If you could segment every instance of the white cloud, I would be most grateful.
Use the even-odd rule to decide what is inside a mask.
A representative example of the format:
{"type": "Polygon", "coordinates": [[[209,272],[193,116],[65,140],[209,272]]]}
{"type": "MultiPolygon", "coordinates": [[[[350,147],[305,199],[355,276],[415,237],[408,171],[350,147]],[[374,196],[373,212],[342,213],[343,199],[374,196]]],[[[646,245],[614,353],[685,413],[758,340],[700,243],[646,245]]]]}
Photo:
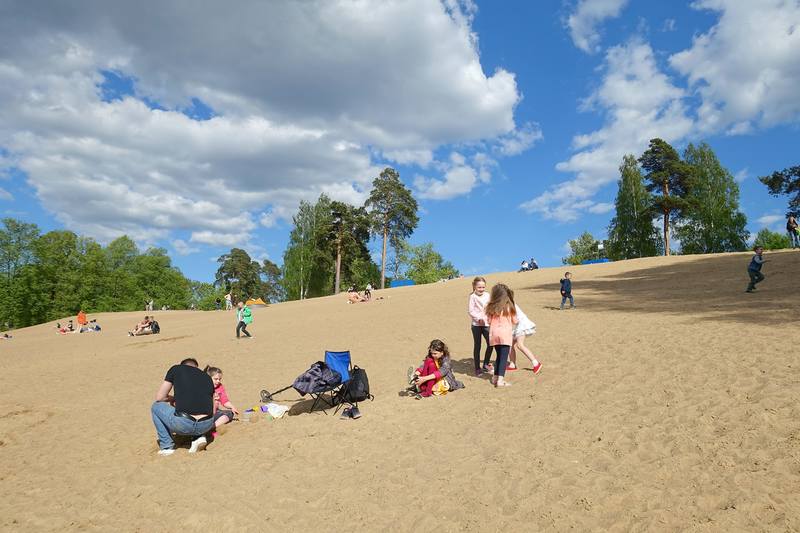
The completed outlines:
{"type": "Polygon", "coordinates": [[[771,226],[784,219],[783,215],[777,214],[768,214],[760,217],[756,220],[757,224],[761,227],[766,227],[771,226]]]}
{"type": "Polygon", "coordinates": [[[198,252],[200,248],[193,247],[183,240],[179,239],[172,240],[173,247],[178,254],[183,256],[192,254],[198,252]]]}
{"type": "Polygon", "coordinates": [[[737,183],[741,183],[746,180],[749,176],[749,169],[750,168],[746,167],[738,171],[734,176],[734,178],[737,183]]]}
{"type": "Polygon", "coordinates": [[[543,138],[543,134],[541,129],[538,124],[532,123],[527,123],[520,128],[516,129],[508,134],[503,136],[498,139],[498,150],[502,155],[511,156],[518,155],[530,149],[535,143],[543,138]]]}
{"type": "Polygon", "coordinates": [[[7,201],[13,200],[13,196],[11,193],[6,190],[2,188],[0,188],[0,200],[9,200],[7,201]]]}
{"type": "Polygon", "coordinates": [[[588,212],[595,214],[604,214],[609,212],[615,208],[615,205],[612,203],[597,203],[588,208],[588,212]]]}
{"type": "Polygon", "coordinates": [[[669,18],[664,21],[662,28],[662,32],[671,32],[676,30],[676,20],[672,18],[669,18]]]}
{"type": "Polygon", "coordinates": [[[670,142],[684,137],[692,131],[693,123],[682,101],[685,93],[659,70],[651,46],[635,40],[609,49],[605,59],[605,73],[601,84],[584,103],[585,108],[600,108],[605,111],[606,121],[603,127],[593,132],[575,136],[572,145],[577,151],[571,158],[556,165],[558,171],[574,173],[575,179],[559,184],[519,206],[525,211],[539,213],[545,218],[565,222],[577,220],[583,210],[601,214],[608,204],[592,202],[591,198],[600,188],[616,181],[619,175],[618,168],[625,153],[641,154],[651,138],[658,137],[670,142]]]}
{"type": "MultiPolygon", "coordinates": [[[[361,202],[381,167],[374,154],[425,167],[433,164],[432,151],[449,144],[491,142],[515,131],[513,111],[520,98],[513,73],[501,69],[484,74],[471,24],[476,6],[471,2],[409,0],[369,3],[364,1],[238,2],[236,10],[210,2],[187,12],[181,5],[150,2],[113,6],[95,1],[43,10],[22,0],[4,4],[0,21],[0,144],[13,155],[14,164],[24,171],[42,204],[73,230],[105,240],[127,232],[168,239],[173,230],[191,231],[190,243],[220,245],[250,242],[256,217],[263,226],[290,217],[298,202],[325,193],[343,201],[361,202]],[[135,95],[105,103],[100,98],[101,71],[110,69],[136,79],[135,95]],[[204,122],[190,119],[174,109],[186,108],[194,96],[211,106],[218,116],[204,122]],[[233,233],[231,226],[243,216],[248,225],[233,233]],[[157,102],[168,109],[151,109],[142,100],[157,102]]],[[[451,183],[433,195],[448,197],[447,188],[464,192],[469,167],[481,182],[480,167],[447,165],[449,174],[438,180],[451,183]]]]}
{"type": "Polygon", "coordinates": [[[800,79],[800,2],[785,0],[698,0],[691,5],[697,9],[713,10],[720,13],[719,22],[707,32],[694,36],[692,47],[670,57],[671,66],[687,77],[691,86],[703,99],[698,111],[698,129],[703,133],[726,131],[731,134],[749,133],[756,126],[765,127],[800,120],[800,99],[797,95],[800,79]]]}
{"type": "Polygon", "coordinates": [[[600,35],[596,27],[605,20],[618,17],[629,0],[579,0],[575,10],[568,18],[567,22],[572,40],[577,47],[587,53],[593,53],[599,51],[600,35]]]}
{"type": "Polygon", "coordinates": [[[414,178],[414,185],[420,198],[442,200],[451,198],[468,193],[472,190],[479,181],[478,171],[467,163],[465,157],[455,152],[450,155],[450,166],[444,173],[443,179],[428,178],[419,175],[414,178]]]}

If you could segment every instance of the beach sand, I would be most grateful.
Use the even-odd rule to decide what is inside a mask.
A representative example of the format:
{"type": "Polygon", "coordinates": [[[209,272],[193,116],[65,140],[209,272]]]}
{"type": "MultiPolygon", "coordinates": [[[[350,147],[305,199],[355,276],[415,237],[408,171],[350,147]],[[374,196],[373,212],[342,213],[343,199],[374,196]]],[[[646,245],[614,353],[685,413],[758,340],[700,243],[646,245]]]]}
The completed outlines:
{"type": "Polygon", "coordinates": [[[487,283],[506,282],[539,331],[526,342],[545,365],[537,377],[521,354],[518,359],[524,369],[509,374],[510,388],[495,391],[486,380],[470,376],[472,343],[466,309],[471,279],[373,292],[385,299],[348,306],[344,295],[255,309],[251,340],[235,340],[233,312],[155,312],[162,334],[132,339],[125,334],[145,312],[90,315],[104,327],[100,334],[56,335],[53,322],[13,332],[13,341],[0,341],[0,528],[9,531],[167,531],[212,528],[221,531],[294,531],[305,530],[392,531],[599,530],[622,531],[799,531],[800,527],[800,331],[797,279],[799,252],[766,253],[765,280],[755,294],[746,294],[748,254],[654,258],[571,268],[577,310],[559,311],[558,281],[566,268],[488,275],[487,283]],[[290,389],[275,398],[293,410],[283,419],[229,424],[205,452],[191,455],[183,448],[170,457],[159,457],[148,409],[168,367],[189,355],[222,368],[229,396],[241,409],[259,403],[259,390],[282,388],[324,355],[324,350],[351,350],[354,363],[368,370],[374,401],[361,403],[362,419],[348,420],[320,412],[307,413],[310,402],[290,389]],[[441,338],[450,346],[458,376],[467,387],[443,397],[418,400],[402,395],[407,367],[420,363],[432,338],[441,338]]]}

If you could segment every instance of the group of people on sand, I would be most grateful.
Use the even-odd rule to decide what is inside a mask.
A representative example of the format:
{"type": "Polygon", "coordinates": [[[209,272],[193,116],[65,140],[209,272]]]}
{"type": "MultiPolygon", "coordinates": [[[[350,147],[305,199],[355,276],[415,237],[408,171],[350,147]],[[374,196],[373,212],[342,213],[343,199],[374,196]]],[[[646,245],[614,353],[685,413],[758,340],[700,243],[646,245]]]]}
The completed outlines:
{"type": "Polygon", "coordinates": [[[347,292],[348,303],[352,304],[355,303],[366,302],[371,301],[372,297],[372,291],[373,289],[370,283],[368,283],[365,288],[363,296],[359,293],[355,285],[350,286],[347,292]]]}
{"type": "Polygon", "coordinates": [[[535,270],[539,268],[539,266],[534,257],[529,260],[531,261],[523,260],[521,263],[520,270],[518,271],[522,272],[526,271],[535,270]]]}
{"type": "Polygon", "coordinates": [[[76,317],[78,325],[77,329],[75,326],[72,319],[69,319],[67,324],[63,326],[57,322],[55,327],[58,334],[81,333],[96,332],[100,332],[102,329],[95,319],[89,320],[86,314],[83,310],[80,310],[76,317]]]}
{"type": "Polygon", "coordinates": [[[208,365],[201,371],[198,362],[195,358],[189,357],[170,368],[156,394],[155,400],[151,408],[151,415],[156,431],[159,448],[158,455],[167,456],[174,454],[176,446],[175,436],[186,437],[190,439],[189,453],[195,453],[205,449],[209,441],[216,437],[216,429],[234,419],[240,413],[228,396],[222,382],[223,373],[220,368],[208,365]]]}
{"type": "Polygon", "coordinates": [[[158,324],[155,320],[153,316],[146,315],[142,321],[136,324],[133,330],[128,332],[128,336],[136,336],[149,335],[160,332],[160,328],[158,324]]]}

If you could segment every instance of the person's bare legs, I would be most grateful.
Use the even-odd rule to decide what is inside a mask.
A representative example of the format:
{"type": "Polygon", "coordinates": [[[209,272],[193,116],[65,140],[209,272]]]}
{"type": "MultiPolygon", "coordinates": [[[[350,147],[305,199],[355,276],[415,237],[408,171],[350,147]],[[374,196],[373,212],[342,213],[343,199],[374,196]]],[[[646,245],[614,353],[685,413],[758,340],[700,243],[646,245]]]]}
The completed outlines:
{"type": "Polygon", "coordinates": [[[529,360],[534,367],[539,366],[539,361],[535,357],[531,351],[525,346],[525,336],[521,336],[514,339],[514,344],[511,350],[511,354],[515,354],[515,348],[522,352],[529,360]]]}

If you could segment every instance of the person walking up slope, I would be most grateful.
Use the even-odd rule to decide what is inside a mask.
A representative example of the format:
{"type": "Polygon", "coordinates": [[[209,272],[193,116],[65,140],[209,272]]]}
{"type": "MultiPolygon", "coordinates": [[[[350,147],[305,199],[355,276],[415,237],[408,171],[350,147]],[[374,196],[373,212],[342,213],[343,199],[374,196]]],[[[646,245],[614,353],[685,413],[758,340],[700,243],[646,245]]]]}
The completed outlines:
{"type": "Polygon", "coordinates": [[[575,308],[574,299],[571,292],[572,288],[571,279],[571,272],[566,272],[563,279],[560,280],[561,286],[560,291],[562,298],[560,308],[562,311],[564,308],[564,304],[568,298],[570,302],[570,309],[575,308]]]}
{"type": "Polygon", "coordinates": [[[748,267],[748,274],[750,278],[750,282],[746,290],[747,293],[753,293],[756,289],[756,284],[764,280],[765,276],[761,272],[761,267],[765,261],[763,258],[763,248],[759,246],[754,249],[755,253],[748,267]]]}
{"type": "Polygon", "coordinates": [[[236,337],[240,339],[240,333],[244,333],[248,339],[253,337],[246,329],[249,324],[252,323],[252,313],[249,307],[240,301],[237,306],[236,315],[237,324],[236,333],[236,337]]]}

